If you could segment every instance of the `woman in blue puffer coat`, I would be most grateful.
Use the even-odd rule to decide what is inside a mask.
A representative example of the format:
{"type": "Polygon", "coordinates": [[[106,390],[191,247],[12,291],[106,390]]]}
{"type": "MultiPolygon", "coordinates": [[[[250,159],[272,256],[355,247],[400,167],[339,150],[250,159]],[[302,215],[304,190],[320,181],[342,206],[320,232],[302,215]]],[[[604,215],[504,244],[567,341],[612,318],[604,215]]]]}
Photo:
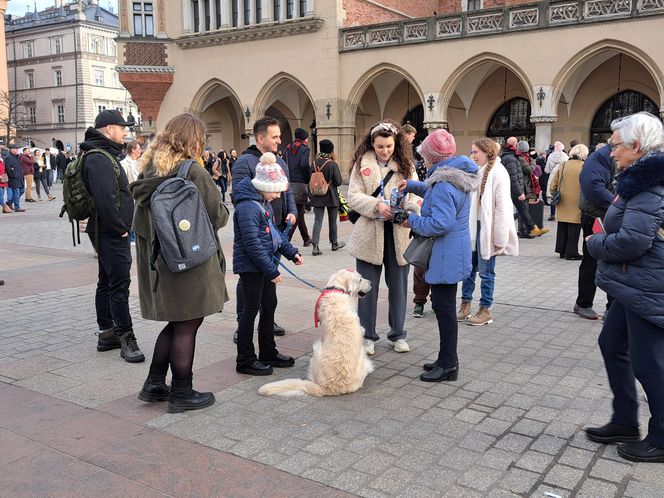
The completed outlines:
{"type": "Polygon", "coordinates": [[[404,180],[398,186],[403,190],[423,197],[421,216],[412,212],[404,224],[420,235],[435,238],[428,269],[425,274],[425,281],[431,285],[432,300],[438,323],[440,338],[440,350],[436,362],[425,364],[420,379],[427,382],[439,382],[445,380],[456,380],[458,375],[456,297],[458,283],[470,275],[472,268],[472,252],[469,227],[469,220],[471,204],[471,192],[479,189],[478,166],[466,156],[451,157],[457,152],[454,137],[445,130],[441,129],[427,136],[418,149],[429,169],[426,181],[404,180]]]}
{"type": "Polygon", "coordinates": [[[623,442],[617,452],[625,459],[640,462],[664,462],[664,335],[664,129],[659,119],[647,113],[638,113],[612,122],[611,155],[621,171],[616,188],[617,196],[607,211],[604,221],[604,233],[589,236],[586,240],[588,250],[598,261],[597,285],[614,298],[599,337],[599,342],[613,396],[613,415],[610,423],[602,427],[586,427],[587,438],[602,443],[623,442]],[[648,399],[651,416],[646,438],[640,442],[638,423],[638,406],[635,378],[642,384],[648,399]]]}

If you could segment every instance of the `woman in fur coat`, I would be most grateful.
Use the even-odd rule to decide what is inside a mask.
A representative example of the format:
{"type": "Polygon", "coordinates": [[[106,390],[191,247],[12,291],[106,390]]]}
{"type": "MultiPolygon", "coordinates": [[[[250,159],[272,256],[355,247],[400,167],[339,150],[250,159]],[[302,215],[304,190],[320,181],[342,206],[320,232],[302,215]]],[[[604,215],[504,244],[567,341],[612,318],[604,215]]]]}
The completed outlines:
{"type": "MultiPolygon", "coordinates": [[[[411,149],[400,126],[390,120],[375,124],[363,138],[352,160],[348,193],[348,206],[361,215],[354,226],[353,231],[347,246],[351,255],[356,258],[356,269],[365,278],[372,282],[372,291],[364,298],[359,300],[358,311],[361,324],[365,328],[364,343],[365,351],[370,355],[374,354],[374,342],[379,339],[376,328],[377,303],[381,272],[385,268],[389,307],[388,318],[390,329],[387,336],[396,352],[409,352],[404,325],[407,301],[409,264],[402,256],[409,243],[409,229],[392,223],[392,213],[390,202],[392,191],[402,179],[417,179],[411,149]],[[377,196],[371,195],[378,189],[377,196]]],[[[403,208],[419,213],[419,198],[410,194],[405,200],[403,208]]]]}
{"type": "Polygon", "coordinates": [[[482,138],[472,144],[472,158],[479,167],[480,189],[471,193],[470,231],[473,250],[472,263],[473,265],[471,275],[462,282],[462,301],[457,317],[457,321],[465,321],[470,325],[481,325],[493,323],[493,317],[491,311],[495,279],[495,260],[497,255],[518,255],[518,240],[513,217],[513,209],[510,194],[510,183],[509,174],[502,164],[499,156],[500,146],[491,139],[482,138]],[[481,297],[477,314],[471,317],[471,305],[477,273],[479,273],[481,284],[481,297]]]}

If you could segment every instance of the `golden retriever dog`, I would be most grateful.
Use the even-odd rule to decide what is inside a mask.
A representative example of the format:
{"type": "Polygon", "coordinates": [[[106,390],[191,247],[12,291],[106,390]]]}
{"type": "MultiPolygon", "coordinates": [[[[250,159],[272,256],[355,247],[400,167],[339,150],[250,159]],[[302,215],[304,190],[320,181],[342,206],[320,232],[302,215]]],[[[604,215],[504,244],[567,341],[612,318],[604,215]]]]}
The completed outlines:
{"type": "Polygon", "coordinates": [[[296,379],[288,379],[266,384],[259,389],[261,395],[285,395],[289,396],[307,394],[314,396],[325,396],[338,395],[355,392],[362,387],[365,377],[374,369],[362,346],[364,330],[360,323],[357,311],[357,298],[365,296],[371,289],[371,282],[365,279],[357,272],[350,270],[341,270],[332,275],[316,303],[315,321],[319,321],[321,328],[321,339],[313,345],[313,355],[309,363],[308,380],[296,379]]]}

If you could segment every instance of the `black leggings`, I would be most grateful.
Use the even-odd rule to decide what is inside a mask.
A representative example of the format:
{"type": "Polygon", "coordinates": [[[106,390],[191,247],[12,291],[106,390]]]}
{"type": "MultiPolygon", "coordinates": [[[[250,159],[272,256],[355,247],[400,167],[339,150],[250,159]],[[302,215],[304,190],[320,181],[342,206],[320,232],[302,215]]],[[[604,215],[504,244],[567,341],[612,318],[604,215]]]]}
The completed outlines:
{"type": "Polygon", "coordinates": [[[437,284],[431,285],[432,305],[437,319],[440,338],[440,345],[439,354],[436,363],[443,368],[452,368],[458,365],[457,347],[458,335],[458,324],[456,316],[456,304],[457,284],[437,284]]]}
{"type": "Polygon", "coordinates": [[[257,359],[262,360],[270,360],[275,358],[278,353],[273,335],[274,315],[277,304],[276,285],[261,272],[247,272],[240,274],[244,305],[238,328],[237,358],[236,363],[238,367],[249,365],[257,359]],[[253,341],[253,335],[255,319],[260,309],[258,332],[259,358],[256,357],[253,341]]]}
{"type": "Polygon", "coordinates": [[[196,334],[203,321],[203,317],[186,321],[169,322],[160,333],[155,344],[153,359],[150,368],[150,374],[165,375],[170,364],[173,379],[186,380],[191,379],[194,358],[196,334]]]}

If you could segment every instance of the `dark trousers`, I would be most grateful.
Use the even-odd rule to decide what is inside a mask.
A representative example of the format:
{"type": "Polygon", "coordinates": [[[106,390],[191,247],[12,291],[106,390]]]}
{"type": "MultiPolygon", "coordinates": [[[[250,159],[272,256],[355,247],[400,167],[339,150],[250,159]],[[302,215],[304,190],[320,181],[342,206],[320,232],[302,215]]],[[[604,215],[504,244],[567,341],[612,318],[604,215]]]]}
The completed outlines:
{"type": "Polygon", "coordinates": [[[649,421],[647,440],[654,446],[664,448],[664,371],[664,328],[659,327],[628,310],[619,302],[614,300],[610,307],[598,341],[604,360],[610,386],[614,396],[612,422],[625,427],[638,427],[638,406],[635,379],[641,383],[647,395],[651,417],[649,421]]]}
{"type": "Polygon", "coordinates": [[[334,206],[329,206],[327,207],[314,207],[315,220],[313,230],[313,236],[312,240],[314,244],[318,245],[320,241],[320,235],[324,216],[326,209],[328,214],[328,236],[330,243],[338,243],[337,226],[338,208],[334,206]]]}
{"type": "Polygon", "coordinates": [[[562,222],[559,221],[556,239],[555,252],[559,253],[561,258],[568,257],[574,257],[578,256],[578,243],[581,230],[581,224],[562,222]]]}
{"type": "Polygon", "coordinates": [[[361,325],[365,328],[364,338],[376,341],[380,338],[376,332],[377,304],[382,268],[385,267],[385,280],[388,287],[388,321],[390,330],[387,336],[390,341],[395,341],[406,338],[407,333],[404,328],[407,299],[409,265],[399,266],[396,259],[393,229],[393,224],[385,221],[383,265],[376,265],[357,259],[356,264],[356,270],[365,278],[372,282],[372,290],[358,302],[358,313],[361,325]]]}
{"type": "Polygon", "coordinates": [[[222,176],[218,178],[217,183],[220,188],[222,197],[222,202],[226,202],[225,196],[227,191],[227,179],[222,176]]]}
{"type": "MultiPolygon", "coordinates": [[[[597,267],[597,260],[595,260],[587,249],[585,238],[592,234],[592,228],[595,218],[582,214],[581,219],[581,227],[583,239],[582,251],[583,255],[579,269],[578,280],[578,293],[576,303],[580,308],[592,308],[596,292],[596,288],[595,279],[597,267]]],[[[613,300],[611,296],[607,295],[607,310],[613,300]]]]}
{"type": "Polygon", "coordinates": [[[130,271],[132,262],[129,237],[114,236],[106,233],[98,233],[98,242],[95,246],[95,234],[89,234],[90,239],[98,255],[98,280],[95,297],[95,305],[98,325],[100,331],[114,329],[117,336],[121,336],[133,330],[133,326],[128,303],[130,280],[130,271]]]}
{"type": "Polygon", "coordinates": [[[277,304],[276,285],[261,272],[247,272],[240,274],[241,288],[243,296],[244,308],[239,322],[236,365],[240,367],[248,365],[257,359],[266,360],[274,359],[278,353],[273,333],[274,315],[277,304]],[[260,315],[258,329],[258,337],[259,357],[256,356],[253,341],[253,335],[255,320],[260,309],[260,315]]]}
{"type": "Polygon", "coordinates": [[[431,288],[429,284],[424,279],[425,274],[425,270],[414,266],[413,280],[414,304],[426,304],[431,288]]]}
{"type": "Polygon", "coordinates": [[[306,204],[296,204],[298,214],[296,222],[291,228],[289,232],[289,240],[291,240],[296,230],[298,228],[301,236],[302,236],[303,242],[307,242],[310,238],[308,230],[305,219],[306,204]]]}
{"type": "Polygon", "coordinates": [[[50,190],[48,184],[47,179],[45,175],[40,173],[34,176],[36,189],[38,197],[41,198],[41,194],[40,188],[42,185],[47,196],[50,196],[50,190]]]}
{"type": "Polygon", "coordinates": [[[535,225],[530,214],[528,204],[526,200],[521,201],[516,198],[512,198],[512,201],[517,211],[517,214],[522,223],[525,227],[527,233],[531,231],[535,225]]]}
{"type": "Polygon", "coordinates": [[[438,358],[436,363],[443,368],[452,368],[458,365],[457,347],[458,335],[458,324],[456,314],[456,297],[458,284],[437,284],[431,285],[432,303],[438,324],[440,339],[440,346],[438,358]]]}

